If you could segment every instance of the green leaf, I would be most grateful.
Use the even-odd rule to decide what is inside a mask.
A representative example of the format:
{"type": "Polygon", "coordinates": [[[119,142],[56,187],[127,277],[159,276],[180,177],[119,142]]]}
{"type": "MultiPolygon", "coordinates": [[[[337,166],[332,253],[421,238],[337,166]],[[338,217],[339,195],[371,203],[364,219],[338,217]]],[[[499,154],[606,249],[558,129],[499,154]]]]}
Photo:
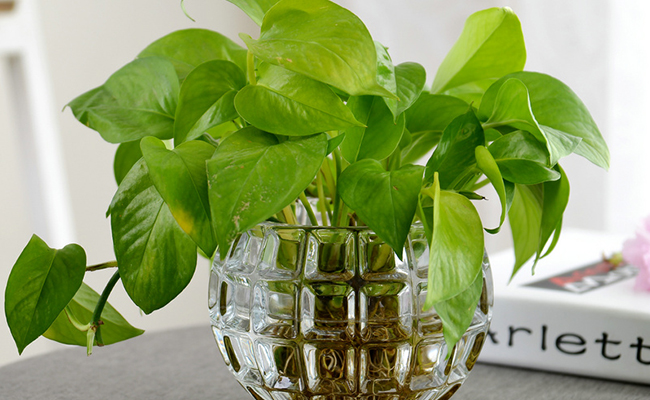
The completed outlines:
{"type": "Polygon", "coordinates": [[[331,154],[342,142],[345,138],[345,135],[346,134],[342,133],[332,138],[328,139],[328,142],[327,155],[331,154]]]}
{"type": "MultiPolygon", "coordinates": [[[[558,163],[555,167],[556,171],[561,174],[561,178],[553,182],[544,182],[543,195],[542,215],[540,227],[540,237],[535,264],[540,259],[547,243],[554,231],[557,231],[558,236],[561,229],[563,214],[569,201],[570,186],[566,175],[558,163]]],[[[554,246],[552,244],[547,253],[551,251],[554,246]]],[[[555,238],[553,242],[558,241],[555,238]]]]}
{"type": "Polygon", "coordinates": [[[426,82],[426,70],[419,64],[411,62],[407,62],[398,65],[394,67],[394,71],[396,83],[396,92],[399,100],[383,97],[395,119],[402,113],[411,107],[418,99],[423,89],[426,82]]]}
{"type": "Polygon", "coordinates": [[[529,133],[524,131],[515,131],[501,136],[489,145],[489,150],[493,157],[498,160],[504,160],[517,159],[533,161],[543,165],[548,165],[548,157],[545,146],[529,133]]]}
{"type": "Polygon", "coordinates": [[[434,177],[435,196],[434,200],[432,240],[430,244],[427,300],[424,306],[425,310],[442,301],[450,299],[465,291],[474,281],[480,272],[484,253],[484,240],[482,224],[478,213],[470,200],[459,194],[452,192],[440,190],[434,177]]]}
{"type": "Polygon", "coordinates": [[[404,112],[406,119],[406,128],[412,134],[413,138],[411,145],[406,147],[402,151],[402,161],[405,163],[415,162],[431,151],[438,143],[444,130],[452,120],[468,111],[470,105],[463,101],[452,96],[440,95],[433,95],[425,92],[421,94],[412,106],[404,112]]]}
{"type": "Polygon", "coordinates": [[[505,184],[497,163],[488,149],[482,145],[475,148],[475,155],[477,163],[477,167],[483,172],[492,184],[499,197],[502,211],[498,227],[491,229],[486,229],[486,231],[493,234],[498,233],[505,220],[507,212],[507,204],[505,184]]]}
{"type": "Polygon", "coordinates": [[[476,165],[475,150],[476,146],[483,146],[485,142],[483,131],[480,123],[471,109],[468,112],[455,118],[447,127],[444,131],[440,142],[428,162],[425,177],[425,181],[430,182],[434,172],[439,172],[440,176],[440,185],[442,189],[454,189],[458,185],[459,179],[461,179],[476,165]]]}
{"type": "Polygon", "coordinates": [[[59,250],[48,247],[46,243],[34,234],[14,265],[8,279],[5,294],[5,313],[7,321],[19,353],[46,331],[73,297],[82,283],[86,265],[86,255],[83,249],[75,244],[70,244],[59,250]]]}
{"type": "Polygon", "coordinates": [[[266,63],[259,65],[260,78],[257,85],[250,85],[243,88],[235,97],[235,106],[240,115],[247,121],[260,129],[273,133],[291,136],[303,136],[326,131],[337,130],[353,126],[362,126],[343,102],[327,85],[280,67],[266,63]]]}
{"type": "Polygon", "coordinates": [[[483,288],[483,274],[479,271],[472,284],[466,290],[451,298],[435,304],[434,307],[440,317],[443,324],[443,333],[448,349],[452,349],[469,327],[473,319],[483,288]]]}
{"type": "Polygon", "coordinates": [[[394,152],[398,146],[404,132],[405,118],[401,116],[394,122],[390,111],[382,98],[373,96],[364,96],[360,97],[351,97],[347,104],[357,120],[363,123],[366,127],[352,127],[345,131],[346,137],[341,146],[342,155],[349,162],[370,158],[380,160],[384,159],[394,152]]]}
{"type": "Polygon", "coordinates": [[[566,135],[582,139],[574,150],[576,154],[583,156],[593,163],[605,169],[609,168],[609,150],[597,126],[586,107],[576,94],[562,82],[548,75],[530,72],[519,72],[504,77],[494,84],[484,95],[479,112],[482,119],[491,116],[501,86],[507,81],[512,78],[522,81],[528,89],[530,98],[530,107],[537,121],[548,134],[549,131],[544,127],[549,127],[566,135]]]}
{"type": "Polygon", "coordinates": [[[530,132],[538,141],[545,145],[549,155],[549,165],[554,166],[558,160],[572,153],[580,142],[581,138],[541,126],[536,119],[531,108],[528,89],[523,82],[515,78],[511,78],[501,85],[494,103],[492,114],[485,125],[491,127],[508,126],[530,132]]]}
{"type": "Polygon", "coordinates": [[[517,17],[509,7],[502,8],[492,8],[474,13],[467,20],[459,38],[440,65],[432,86],[431,93],[439,93],[451,88],[470,82],[491,78],[498,78],[506,74],[523,70],[526,59],[526,50],[521,25],[517,17]]]}
{"type": "Polygon", "coordinates": [[[173,32],[152,43],[139,54],[137,58],[142,58],[156,56],[165,58],[173,64],[180,81],[183,81],[190,72],[201,64],[211,60],[220,60],[231,61],[245,71],[247,51],[226,37],[216,32],[203,29],[186,29],[173,32]]]}
{"type": "Polygon", "coordinates": [[[524,263],[528,260],[538,251],[540,240],[540,234],[544,196],[542,184],[528,186],[517,184],[512,204],[508,213],[513,239],[515,254],[515,264],[513,270],[512,277],[516,274],[524,263]]]}
{"type": "Polygon", "coordinates": [[[226,0],[239,7],[243,11],[259,26],[261,27],[264,16],[270,8],[278,2],[278,0],[226,0]]]}
{"type": "Polygon", "coordinates": [[[497,81],[497,78],[489,78],[486,79],[470,82],[464,84],[444,91],[443,94],[458,98],[478,109],[481,103],[482,98],[484,94],[493,83],[497,81]]]}
{"type": "MultiPolygon", "coordinates": [[[[144,331],[136,328],[129,324],[119,312],[107,302],[101,314],[101,329],[103,344],[108,345],[123,341],[141,335],[144,331]]],[[[68,318],[65,311],[62,311],[55,321],[43,335],[45,338],[65,344],[82,346],[86,347],[87,341],[87,333],[81,331],[74,327],[68,318]]],[[[67,307],[77,321],[90,323],[92,319],[94,310],[100,296],[94,290],[84,283],[81,286],[67,307]]]]}
{"type": "Polygon", "coordinates": [[[198,246],[206,255],[211,256],[216,248],[216,239],[213,233],[208,195],[208,189],[206,161],[211,158],[216,149],[206,142],[198,141],[192,141],[184,143],[172,150],[168,150],[162,141],[152,137],[148,137],[141,140],[141,148],[149,171],[149,175],[154,184],[156,189],[169,208],[176,221],[183,231],[191,237],[198,246]]]}
{"type": "Polygon", "coordinates": [[[224,139],[212,158],[208,163],[210,207],[220,249],[228,249],[230,243],[236,234],[251,228],[275,214],[294,201],[299,195],[313,180],[325,157],[328,145],[327,136],[323,133],[307,137],[291,138],[281,142],[272,134],[261,131],[254,127],[247,127],[224,139]]]}
{"type": "Polygon", "coordinates": [[[115,154],[113,168],[116,181],[118,186],[132,167],[142,156],[139,140],[136,141],[121,143],[118,147],[115,154]]]}
{"type": "MultiPolygon", "coordinates": [[[[377,83],[389,92],[397,97],[397,92],[396,71],[391,58],[386,47],[381,44],[380,42],[374,41],[377,54],[377,83]]],[[[391,108],[391,104],[387,103],[396,119],[396,108],[391,108]]],[[[396,106],[397,98],[387,99],[388,100],[392,100],[396,106]]]]}
{"type": "Polygon", "coordinates": [[[513,183],[528,184],[535,184],[560,179],[560,174],[556,171],[547,167],[546,166],[548,158],[545,147],[528,132],[520,131],[516,131],[502,136],[496,140],[489,146],[489,150],[498,165],[504,179],[513,183]]]}
{"type": "Polygon", "coordinates": [[[339,89],[351,95],[371,95],[396,97],[377,83],[376,47],[367,29],[361,20],[351,12],[327,0],[312,0],[308,2],[301,0],[281,0],[266,15],[262,24],[260,37],[257,41],[246,35],[240,35],[252,53],[263,60],[283,67],[339,89]]]}
{"type": "Polygon", "coordinates": [[[172,64],[161,57],[150,57],[133,61],[114,73],[103,85],[88,92],[71,101],[68,105],[77,119],[84,124],[100,133],[103,139],[111,143],[118,143],[134,141],[146,136],[153,136],[169,140],[173,135],[174,118],[179,92],[179,83],[172,64]]]}
{"type": "Polygon", "coordinates": [[[176,297],[187,285],[193,276],[197,259],[196,245],[192,240],[178,225],[150,178],[147,166],[144,159],[135,164],[118,189],[109,208],[114,248],[120,275],[125,289],[133,302],[147,314],[164,306],[176,297]]]}
{"type": "Polygon", "coordinates": [[[238,114],[234,106],[234,98],[238,91],[246,84],[244,72],[236,65],[229,61],[213,60],[202,64],[193,70],[187,77],[181,86],[178,106],[176,110],[174,129],[174,141],[176,145],[197,138],[209,129],[237,118],[238,114]]]}
{"type": "Polygon", "coordinates": [[[394,249],[396,254],[401,258],[405,241],[407,237],[416,211],[424,170],[423,166],[408,165],[394,171],[385,171],[379,161],[367,159],[352,164],[343,171],[339,178],[338,187],[341,198],[376,234],[394,249]]]}

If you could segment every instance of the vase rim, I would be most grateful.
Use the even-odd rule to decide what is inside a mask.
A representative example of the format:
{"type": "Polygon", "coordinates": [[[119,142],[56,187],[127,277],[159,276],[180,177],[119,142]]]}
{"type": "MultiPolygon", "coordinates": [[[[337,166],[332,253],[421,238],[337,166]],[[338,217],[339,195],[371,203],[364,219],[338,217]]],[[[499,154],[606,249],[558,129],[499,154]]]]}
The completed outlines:
{"type": "MultiPolygon", "coordinates": [[[[331,230],[352,231],[357,232],[370,231],[374,233],[374,230],[368,226],[324,226],[320,225],[298,224],[291,224],[276,222],[269,221],[265,221],[255,226],[262,227],[269,227],[287,229],[321,230],[331,230]]],[[[411,224],[411,227],[422,228],[422,222],[418,221],[411,224]]]]}

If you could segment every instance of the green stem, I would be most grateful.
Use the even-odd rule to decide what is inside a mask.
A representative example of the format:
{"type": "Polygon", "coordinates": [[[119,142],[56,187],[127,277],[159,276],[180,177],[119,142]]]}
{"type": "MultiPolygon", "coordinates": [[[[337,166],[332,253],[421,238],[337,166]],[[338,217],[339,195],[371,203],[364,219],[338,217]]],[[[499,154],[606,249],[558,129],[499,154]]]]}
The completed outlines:
{"type": "Polygon", "coordinates": [[[116,271],[110,279],[103,291],[100,297],[96,306],[93,314],[93,318],[91,322],[91,328],[95,333],[95,338],[97,342],[98,346],[103,346],[103,342],[100,328],[103,323],[101,320],[101,315],[102,313],[108,298],[115,285],[120,278],[119,271],[116,271]]]}
{"type": "Polygon", "coordinates": [[[247,56],[247,74],[248,80],[251,85],[256,85],[255,67],[255,63],[254,56],[252,52],[248,51],[247,56]]]}
{"type": "Polygon", "coordinates": [[[86,271],[94,271],[101,270],[109,268],[113,268],[117,267],[117,261],[110,261],[105,263],[97,264],[86,267],[86,271]]]}
{"type": "Polygon", "coordinates": [[[327,157],[324,161],[320,171],[322,173],[329,192],[330,198],[334,199],[336,192],[336,186],[334,178],[329,164],[330,161],[327,157]]]}
{"type": "Polygon", "coordinates": [[[475,184],[474,185],[474,186],[469,190],[473,192],[485,186],[490,183],[489,179],[484,179],[484,180],[475,184]]]}
{"type": "Polygon", "coordinates": [[[290,205],[282,209],[282,213],[287,223],[291,225],[297,225],[297,220],[292,210],[290,205]]]}
{"type": "Polygon", "coordinates": [[[325,203],[326,199],[324,195],[322,178],[320,172],[317,175],[317,187],[319,200],[318,207],[321,214],[322,225],[327,226],[328,219],[327,211],[325,207],[325,203]]]}
{"type": "Polygon", "coordinates": [[[70,323],[77,329],[80,331],[84,332],[88,331],[91,327],[91,323],[85,324],[83,324],[76,319],[73,314],[71,309],[67,305],[64,309],[65,314],[70,323]]]}
{"type": "MultiPolygon", "coordinates": [[[[338,190],[334,193],[333,200],[334,206],[333,219],[333,223],[337,226],[341,226],[339,222],[341,217],[341,207],[342,201],[340,201],[338,190]]],[[[341,159],[342,157],[339,149],[337,147],[332,154],[335,164],[335,171],[334,171],[336,179],[335,181],[339,183],[339,178],[341,171],[342,164],[341,159]]]]}
{"type": "Polygon", "coordinates": [[[337,221],[337,226],[344,227],[349,225],[349,221],[348,208],[346,204],[341,200],[340,199],[340,203],[339,212],[340,212],[339,217],[337,221]]]}
{"type": "Polygon", "coordinates": [[[196,22],[195,19],[194,19],[190,16],[186,10],[184,2],[186,0],[181,0],[181,8],[186,17],[192,21],[192,22],[196,22]]]}
{"type": "Polygon", "coordinates": [[[308,215],[310,222],[313,226],[317,226],[318,224],[317,218],[304,192],[302,192],[299,198],[305,209],[308,215]]]}

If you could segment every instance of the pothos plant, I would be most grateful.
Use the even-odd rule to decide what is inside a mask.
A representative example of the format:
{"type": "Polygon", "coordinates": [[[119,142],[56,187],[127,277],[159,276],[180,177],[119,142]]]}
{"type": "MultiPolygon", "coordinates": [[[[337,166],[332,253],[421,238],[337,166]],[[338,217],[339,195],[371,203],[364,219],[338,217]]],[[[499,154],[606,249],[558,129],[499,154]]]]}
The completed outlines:
{"type": "Polygon", "coordinates": [[[262,28],[257,39],[241,34],[246,50],[217,32],[200,29],[176,31],[154,42],[101,85],[68,103],[75,117],[111,143],[118,144],[114,165],[118,188],[106,215],[110,216],[116,261],[87,267],[84,249],[73,243],[59,250],[49,248],[39,237],[33,236],[16,262],[8,280],[5,297],[6,316],[19,352],[41,335],[60,342],[88,346],[109,344],[142,334],[105,301],[119,279],[133,302],[147,314],[165,306],[184,289],[194,274],[198,255],[223,258],[237,235],[264,221],[296,225],[296,203],[306,208],[312,225],[368,226],[401,258],[409,230],[417,220],[423,225],[430,245],[427,308],[434,307],[442,320],[446,342],[452,347],[470,324],[482,287],[481,268],[484,251],[484,232],[497,233],[509,215],[516,259],[513,274],[532,256],[535,262],[552,250],[559,237],[570,184],[558,161],[573,152],[604,168],[609,168],[608,148],[586,107],[571,89],[553,77],[540,73],[523,71],[526,53],[520,22],[510,8],[492,8],[472,14],[428,87],[425,69],[413,61],[394,65],[385,46],[373,40],[360,18],[329,0],[229,0],[248,14],[262,28]],[[473,202],[485,200],[476,190],[492,184],[501,207],[499,225],[485,228],[473,202]],[[106,268],[117,268],[101,295],[82,282],[86,272],[106,268]],[[433,150],[425,165],[415,163],[433,150]]]}

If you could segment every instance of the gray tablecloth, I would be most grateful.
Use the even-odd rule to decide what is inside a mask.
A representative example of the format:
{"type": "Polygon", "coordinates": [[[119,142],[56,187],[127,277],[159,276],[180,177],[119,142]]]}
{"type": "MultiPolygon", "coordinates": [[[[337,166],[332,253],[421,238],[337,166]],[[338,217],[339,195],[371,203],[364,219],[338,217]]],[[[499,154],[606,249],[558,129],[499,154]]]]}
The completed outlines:
{"type": "MultiPolygon", "coordinates": [[[[118,399],[182,399],[201,400],[206,399],[251,400],[250,396],[239,386],[223,364],[209,327],[205,326],[159,333],[147,334],[132,340],[96,350],[92,357],[86,357],[84,348],[72,348],[25,360],[0,368],[0,400],[57,399],[73,400],[118,399]]],[[[458,400],[524,400],[551,399],[574,400],[650,399],[650,386],[635,385],[479,364],[453,399],[458,400]]]]}

